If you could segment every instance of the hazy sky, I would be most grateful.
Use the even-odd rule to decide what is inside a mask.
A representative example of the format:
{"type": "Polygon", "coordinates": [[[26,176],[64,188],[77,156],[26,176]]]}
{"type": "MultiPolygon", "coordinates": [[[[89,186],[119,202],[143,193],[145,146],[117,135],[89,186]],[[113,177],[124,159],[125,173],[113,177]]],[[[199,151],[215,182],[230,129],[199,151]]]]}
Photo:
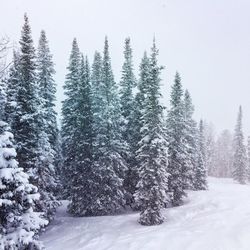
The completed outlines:
{"type": "Polygon", "coordinates": [[[27,12],[31,24],[33,37],[36,45],[38,40],[41,29],[45,29],[54,58],[56,71],[56,81],[58,85],[58,102],[62,100],[62,87],[64,80],[73,38],[77,38],[81,51],[89,56],[91,62],[95,50],[103,51],[104,36],[108,35],[113,68],[118,81],[123,60],[123,46],[125,37],[130,36],[134,52],[134,64],[137,69],[144,50],[150,50],[154,34],[160,51],[159,62],[166,67],[162,75],[164,101],[167,106],[171,87],[176,69],[180,72],[184,87],[190,90],[196,109],[195,116],[198,120],[201,117],[214,123],[218,130],[226,128],[233,130],[239,105],[243,105],[244,127],[248,135],[250,132],[250,0],[244,0],[39,0],[0,0],[0,36],[5,34],[15,41],[19,41],[21,28],[23,24],[23,13],[27,12]]]}

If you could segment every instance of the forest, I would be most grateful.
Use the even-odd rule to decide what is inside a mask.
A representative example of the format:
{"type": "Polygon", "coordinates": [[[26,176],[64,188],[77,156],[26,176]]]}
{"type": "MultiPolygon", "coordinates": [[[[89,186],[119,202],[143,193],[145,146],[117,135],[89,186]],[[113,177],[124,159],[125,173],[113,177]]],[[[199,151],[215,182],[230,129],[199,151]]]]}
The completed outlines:
{"type": "Polygon", "coordinates": [[[193,118],[195,110],[191,95],[182,83],[181,75],[177,71],[171,85],[170,102],[168,108],[163,105],[161,88],[162,84],[161,73],[164,68],[158,62],[157,38],[152,37],[152,48],[143,54],[138,72],[134,68],[132,43],[129,37],[125,38],[123,60],[120,79],[116,81],[112,68],[108,37],[104,37],[104,47],[102,53],[96,51],[92,58],[81,52],[76,38],[73,39],[64,85],[64,96],[61,118],[55,111],[57,87],[53,58],[46,32],[42,29],[37,47],[34,43],[28,17],[25,13],[18,47],[8,49],[8,41],[4,37],[0,43],[0,58],[3,59],[7,50],[14,54],[10,63],[1,64],[0,91],[0,250],[38,250],[44,248],[38,237],[52,223],[62,200],[68,200],[67,211],[71,216],[80,217],[122,215],[130,211],[139,212],[137,220],[140,225],[145,226],[159,225],[168,222],[162,213],[162,210],[182,206],[190,190],[199,191],[208,189],[207,176],[230,178],[241,184],[246,184],[250,179],[250,137],[246,146],[242,125],[243,113],[240,105],[234,132],[226,130],[217,135],[212,125],[203,119],[197,121],[193,118]]]}

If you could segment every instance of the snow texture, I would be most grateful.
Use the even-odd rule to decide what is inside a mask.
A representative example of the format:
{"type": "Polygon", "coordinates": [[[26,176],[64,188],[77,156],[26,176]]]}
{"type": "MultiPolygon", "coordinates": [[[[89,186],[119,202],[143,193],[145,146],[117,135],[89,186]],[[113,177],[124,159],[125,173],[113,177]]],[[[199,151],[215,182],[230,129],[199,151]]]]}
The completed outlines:
{"type": "Polygon", "coordinates": [[[147,227],[137,224],[138,214],[136,213],[114,216],[78,218],[70,217],[66,212],[67,201],[59,209],[56,217],[41,238],[45,245],[47,250],[118,250],[139,250],[137,249],[150,250],[155,249],[162,250],[249,250],[250,242],[249,234],[250,228],[250,186],[237,184],[230,179],[223,179],[209,178],[209,191],[193,191],[189,192],[189,197],[183,206],[164,210],[166,222],[159,226],[155,226],[147,227]]]}

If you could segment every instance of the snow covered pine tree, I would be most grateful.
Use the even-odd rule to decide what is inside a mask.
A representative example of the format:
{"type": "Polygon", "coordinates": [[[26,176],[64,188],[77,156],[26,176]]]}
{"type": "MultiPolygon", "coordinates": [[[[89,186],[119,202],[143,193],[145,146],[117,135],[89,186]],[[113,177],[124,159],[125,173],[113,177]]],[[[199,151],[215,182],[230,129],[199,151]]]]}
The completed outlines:
{"type": "Polygon", "coordinates": [[[133,177],[133,171],[132,169],[135,165],[135,155],[132,149],[133,140],[134,132],[132,124],[133,124],[135,106],[135,102],[133,94],[136,86],[136,79],[134,73],[133,64],[132,51],[130,43],[130,38],[125,38],[124,55],[124,62],[122,68],[122,75],[120,83],[120,97],[122,120],[122,131],[123,140],[127,143],[128,147],[128,154],[123,156],[128,164],[128,171],[125,178],[124,184],[128,195],[127,198],[127,204],[132,206],[133,200],[134,186],[132,181],[133,177]]]}
{"type": "Polygon", "coordinates": [[[35,204],[33,204],[41,198],[36,187],[29,183],[29,176],[23,172],[23,169],[19,167],[17,161],[15,160],[16,152],[12,142],[13,140],[13,135],[7,129],[7,123],[0,121],[0,249],[3,250],[35,250],[43,248],[37,240],[37,234],[41,228],[48,224],[48,221],[43,218],[44,213],[36,212],[34,210],[35,204]]]}
{"type": "Polygon", "coordinates": [[[172,204],[175,206],[181,205],[183,201],[183,196],[187,195],[184,189],[186,185],[186,180],[182,177],[186,175],[187,157],[188,153],[187,151],[185,133],[185,116],[183,99],[183,91],[182,87],[181,80],[179,73],[177,71],[175,78],[175,82],[172,88],[170,103],[170,108],[168,113],[167,122],[168,148],[169,167],[168,167],[170,175],[168,185],[169,185],[169,189],[172,193],[172,204]]]}
{"type": "Polygon", "coordinates": [[[58,177],[56,173],[56,168],[55,164],[57,160],[58,140],[58,133],[56,113],[54,107],[56,88],[53,76],[55,72],[53,67],[52,56],[50,52],[46,36],[45,31],[41,31],[37,55],[37,80],[39,92],[38,91],[39,105],[39,117],[38,121],[39,129],[39,133],[37,158],[37,184],[41,197],[41,203],[40,201],[41,210],[45,212],[48,219],[52,219],[54,213],[59,203],[54,197],[59,185],[58,177]]]}
{"type": "Polygon", "coordinates": [[[244,137],[242,127],[242,107],[240,106],[235,129],[233,145],[233,178],[241,184],[245,184],[246,182],[247,175],[246,170],[247,162],[246,149],[244,143],[244,137]]]}
{"type": "Polygon", "coordinates": [[[142,138],[139,143],[139,148],[136,153],[136,157],[138,165],[139,181],[137,185],[137,189],[135,195],[135,200],[141,210],[139,223],[143,225],[156,225],[161,224],[164,220],[160,210],[168,200],[168,189],[167,184],[168,180],[167,165],[167,145],[163,117],[163,107],[160,105],[159,100],[161,96],[160,91],[160,72],[162,67],[158,66],[157,58],[158,52],[154,41],[151,51],[149,74],[149,79],[147,79],[146,97],[141,117],[142,125],[141,134],[142,132],[142,138]]]}
{"type": "Polygon", "coordinates": [[[118,87],[114,80],[109,50],[108,40],[106,36],[105,40],[103,58],[100,62],[100,55],[96,52],[92,73],[93,103],[93,150],[94,164],[93,168],[94,174],[92,178],[95,183],[96,188],[95,197],[95,201],[92,207],[92,215],[111,215],[121,210],[125,204],[125,197],[124,180],[127,169],[127,165],[123,156],[127,154],[127,143],[123,140],[121,130],[121,112],[118,93],[118,87]]]}
{"type": "Polygon", "coordinates": [[[206,179],[207,177],[205,163],[205,146],[204,127],[202,119],[199,124],[199,127],[197,139],[197,157],[196,164],[194,170],[194,189],[197,190],[203,190],[207,189],[207,183],[206,179]]]}

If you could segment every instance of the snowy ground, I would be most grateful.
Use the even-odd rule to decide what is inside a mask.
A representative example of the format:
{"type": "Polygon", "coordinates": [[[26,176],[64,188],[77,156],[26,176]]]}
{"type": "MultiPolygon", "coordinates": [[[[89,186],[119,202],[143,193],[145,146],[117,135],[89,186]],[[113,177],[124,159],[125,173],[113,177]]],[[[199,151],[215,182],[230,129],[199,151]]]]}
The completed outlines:
{"type": "Polygon", "coordinates": [[[59,208],[55,221],[48,228],[41,238],[45,245],[47,250],[250,250],[250,186],[245,186],[233,183],[231,179],[221,179],[209,178],[209,191],[190,192],[187,204],[181,207],[168,209],[164,211],[166,218],[166,222],[159,226],[148,227],[142,226],[137,223],[138,215],[137,213],[115,216],[80,218],[72,218],[65,212],[66,208],[65,204],[59,208]]]}

